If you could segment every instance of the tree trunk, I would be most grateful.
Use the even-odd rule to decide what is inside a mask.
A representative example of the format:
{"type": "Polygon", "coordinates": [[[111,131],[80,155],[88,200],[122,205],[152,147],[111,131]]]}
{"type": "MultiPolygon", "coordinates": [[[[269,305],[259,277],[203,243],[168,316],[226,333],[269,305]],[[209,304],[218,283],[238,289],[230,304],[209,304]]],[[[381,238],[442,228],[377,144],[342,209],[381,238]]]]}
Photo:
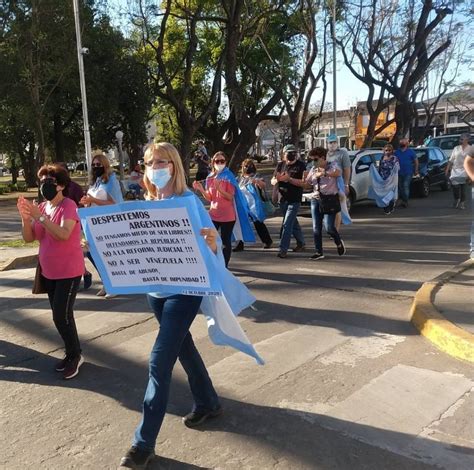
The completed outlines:
{"type": "Polygon", "coordinates": [[[411,103],[397,101],[395,108],[395,112],[396,132],[392,140],[393,145],[398,145],[400,139],[405,137],[409,138],[409,133],[411,128],[414,115],[411,103]]]}
{"type": "Polygon", "coordinates": [[[37,171],[35,158],[35,143],[33,140],[29,145],[29,149],[27,153],[20,154],[20,157],[24,173],[24,176],[27,187],[37,187],[37,171]]]}
{"type": "Polygon", "coordinates": [[[63,125],[61,117],[59,113],[55,113],[53,120],[54,124],[54,140],[55,150],[53,158],[53,162],[65,162],[64,149],[64,142],[63,125]]]}

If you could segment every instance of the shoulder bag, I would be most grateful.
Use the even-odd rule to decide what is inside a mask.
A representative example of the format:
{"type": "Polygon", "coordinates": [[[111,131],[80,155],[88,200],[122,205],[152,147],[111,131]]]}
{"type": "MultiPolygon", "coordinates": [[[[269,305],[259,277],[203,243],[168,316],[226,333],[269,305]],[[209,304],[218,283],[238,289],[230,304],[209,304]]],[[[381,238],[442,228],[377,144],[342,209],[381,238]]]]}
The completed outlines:
{"type": "Polygon", "coordinates": [[[319,209],[322,214],[335,214],[341,211],[341,206],[339,196],[337,193],[328,195],[322,194],[320,188],[320,179],[318,177],[317,182],[319,197],[319,209]]]}

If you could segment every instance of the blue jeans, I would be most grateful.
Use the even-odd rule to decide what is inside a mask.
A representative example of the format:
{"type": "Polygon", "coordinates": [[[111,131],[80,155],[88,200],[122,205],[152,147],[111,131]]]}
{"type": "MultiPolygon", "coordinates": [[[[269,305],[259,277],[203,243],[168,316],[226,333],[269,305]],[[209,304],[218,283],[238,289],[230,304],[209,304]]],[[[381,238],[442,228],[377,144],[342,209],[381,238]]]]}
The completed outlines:
{"type": "Polygon", "coordinates": [[[142,419],[135,432],[134,445],[144,450],[154,450],[158,434],[164,418],[168,401],[172,371],[177,358],[185,370],[194,400],[193,411],[210,411],[220,408],[219,400],[202,359],[195,346],[189,330],[192,323],[197,314],[202,300],[200,296],[175,295],[164,298],[158,298],[148,295],[148,301],[160,325],[159,333],[151,352],[149,363],[149,379],[144,399],[142,419]]]}
{"type": "Polygon", "coordinates": [[[412,178],[411,174],[407,175],[403,175],[399,174],[398,177],[399,194],[400,198],[403,202],[408,203],[409,198],[410,194],[410,186],[412,178]]]}
{"type": "Polygon", "coordinates": [[[300,225],[297,219],[297,215],[301,202],[296,202],[292,203],[282,200],[280,203],[280,208],[283,214],[282,228],[281,232],[280,249],[281,252],[287,252],[289,248],[292,234],[295,238],[298,245],[304,245],[305,243],[303,233],[300,225]]]}
{"type": "MultiPolygon", "coordinates": [[[[323,254],[322,233],[323,224],[323,220],[325,216],[320,210],[319,200],[315,199],[311,199],[311,211],[313,227],[313,232],[315,248],[316,252],[323,254]]],[[[335,227],[336,214],[326,214],[326,229],[328,234],[333,238],[336,245],[337,246],[341,244],[341,240],[340,236],[335,227]]]]}

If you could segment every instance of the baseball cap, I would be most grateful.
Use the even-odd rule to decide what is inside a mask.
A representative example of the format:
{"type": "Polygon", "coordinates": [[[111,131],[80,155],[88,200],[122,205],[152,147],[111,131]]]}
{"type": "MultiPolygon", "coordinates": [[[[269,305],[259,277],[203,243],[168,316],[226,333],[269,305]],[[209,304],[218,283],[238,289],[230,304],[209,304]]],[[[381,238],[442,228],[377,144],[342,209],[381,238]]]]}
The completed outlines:
{"type": "Polygon", "coordinates": [[[329,136],[328,134],[327,141],[330,142],[337,142],[337,136],[334,134],[330,134],[329,136]]]}
{"type": "Polygon", "coordinates": [[[297,152],[297,150],[295,146],[291,144],[287,144],[283,149],[283,152],[286,153],[293,152],[297,152]]]}

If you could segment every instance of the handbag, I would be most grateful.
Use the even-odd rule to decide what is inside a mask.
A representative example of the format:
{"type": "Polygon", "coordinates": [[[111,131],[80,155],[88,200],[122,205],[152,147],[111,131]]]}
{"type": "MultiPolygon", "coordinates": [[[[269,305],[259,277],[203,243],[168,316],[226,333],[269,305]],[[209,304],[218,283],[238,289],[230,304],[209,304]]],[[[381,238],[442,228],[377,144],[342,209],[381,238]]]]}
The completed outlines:
{"type": "Polygon", "coordinates": [[[335,214],[341,211],[340,199],[338,194],[334,194],[326,195],[321,193],[319,185],[320,179],[318,177],[317,182],[319,197],[319,209],[322,214],[335,214]]]}
{"type": "Polygon", "coordinates": [[[45,279],[42,274],[41,267],[39,261],[38,261],[36,269],[34,281],[32,289],[32,293],[35,294],[42,294],[47,293],[45,279]]]}
{"type": "Polygon", "coordinates": [[[264,210],[266,217],[272,217],[274,214],[276,209],[275,205],[272,201],[268,196],[265,190],[259,187],[257,187],[258,192],[261,200],[262,201],[264,210]]]}

